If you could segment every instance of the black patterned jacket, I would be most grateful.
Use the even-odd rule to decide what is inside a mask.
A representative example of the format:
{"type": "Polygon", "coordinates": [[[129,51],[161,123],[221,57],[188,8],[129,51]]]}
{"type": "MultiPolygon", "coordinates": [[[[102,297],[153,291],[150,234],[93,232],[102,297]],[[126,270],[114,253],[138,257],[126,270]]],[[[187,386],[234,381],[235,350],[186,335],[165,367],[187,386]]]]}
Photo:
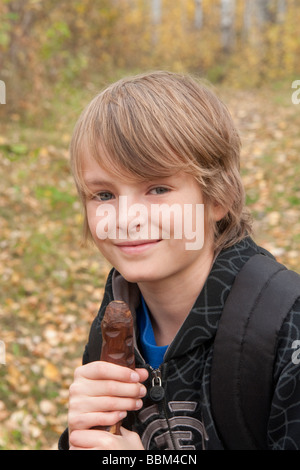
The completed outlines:
{"type": "MultiPolygon", "coordinates": [[[[226,299],[237,274],[248,259],[260,250],[251,238],[247,238],[237,244],[221,252],[216,258],[210,273],[192,309],[165,354],[163,363],[158,370],[154,371],[146,364],[138,348],[139,342],[139,333],[136,328],[136,367],[145,367],[149,369],[149,378],[145,384],[149,390],[161,386],[164,391],[156,389],[159,401],[153,401],[150,397],[150,393],[144,398],[144,405],[141,410],[129,413],[123,425],[139,434],[146,449],[220,450],[225,449],[213,418],[210,399],[210,377],[214,338],[226,299]]],[[[300,343],[300,298],[298,298],[282,326],[279,337],[276,363],[274,369],[274,379],[275,387],[268,428],[268,448],[276,450],[300,449],[300,364],[294,346],[300,343]]],[[[83,357],[83,364],[99,359],[101,347],[100,323],[107,304],[112,300],[122,300],[127,301],[134,315],[140,300],[140,294],[136,285],[127,283],[113,268],[108,277],[103,300],[99,312],[92,325],[88,342],[83,357]]],[[[60,439],[59,449],[68,449],[67,429],[60,439]]]]}

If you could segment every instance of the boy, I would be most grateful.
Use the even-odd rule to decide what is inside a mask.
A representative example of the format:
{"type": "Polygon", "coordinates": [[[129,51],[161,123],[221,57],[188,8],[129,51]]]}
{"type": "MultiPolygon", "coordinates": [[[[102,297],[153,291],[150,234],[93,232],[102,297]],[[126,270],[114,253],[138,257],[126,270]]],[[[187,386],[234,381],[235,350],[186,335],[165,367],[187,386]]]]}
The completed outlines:
{"type": "MultiPolygon", "coordinates": [[[[211,401],[211,372],[215,337],[226,300],[237,275],[248,260],[262,251],[250,237],[251,227],[249,216],[244,207],[244,193],[239,171],[240,140],[227,109],[212,92],[189,77],[166,72],[155,72],[124,79],[110,86],[96,97],[85,110],[77,123],[71,145],[72,170],[85,213],[85,236],[92,238],[102,254],[114,266],[108,277],[101,307],[93,323],[81,366],[75,372],[74,381],[70,388],[69,425],[60,440],[59,448],[113,450],[132,449],[227,449],[227,437],[220,434],[211,401]],[[100,324],[106,306],[113,299],[127,301],[135,319],[136,371],[99,361],[101,346],[100,324]],[[122,436],[117,436],[94,428],[114,424],[123,418],[122,436]]],[[[274,386],[266,436],[266,449],[300,449],[300,367],[291,359],[300,336],[300,291],[278,334],[277,353],[273,373],[274,386]]],[[[249,287],[249,296],[256,281],[254,277],[249,287]]]]}

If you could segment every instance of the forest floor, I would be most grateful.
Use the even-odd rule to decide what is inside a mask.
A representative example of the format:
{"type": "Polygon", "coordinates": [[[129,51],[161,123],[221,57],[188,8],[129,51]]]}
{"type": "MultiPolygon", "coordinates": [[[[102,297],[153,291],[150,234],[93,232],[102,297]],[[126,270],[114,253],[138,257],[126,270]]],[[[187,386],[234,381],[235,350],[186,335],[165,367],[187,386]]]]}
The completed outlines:
{"type": "MultiPolygon", "coordinates": [[[[79,365],[91,322],[96,314],[102,297],[104,284],[110,266],[93,247],[80,247],[82,216],[75,188],[70,172],[68,147],[73,126],[82,103],[72,108],[62,102],[53,121],[34,126],[24,125],[18,115],[0,131],[0,320],[0,343],[6,347],[5,364],[0,364],[0,449],[56,449],[59,435],[67,425],[68,389],[72,381],[74,368],[79,365]]],[[[247,196],[247,205],[254,216],[254,239],[274,254],[279,261],[300,273],[300,106],[291,103],[291,85],[276,89],[240,90],[218,87],[217,91],[231,111],[241,135],[243,145],[241,169],[247,196]]]]}

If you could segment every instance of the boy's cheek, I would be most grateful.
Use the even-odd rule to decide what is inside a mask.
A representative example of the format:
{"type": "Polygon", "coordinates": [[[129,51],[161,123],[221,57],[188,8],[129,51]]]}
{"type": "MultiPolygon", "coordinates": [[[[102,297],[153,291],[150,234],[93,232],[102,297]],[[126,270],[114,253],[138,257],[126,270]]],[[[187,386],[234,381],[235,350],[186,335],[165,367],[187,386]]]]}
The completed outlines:
{"type": "Polygon", "coordinates": [[[92,204],[88,204],[86,207],[86,212],[88,224],[90,231],[94,239],[95,239],[96,232],[97,226],[97,222],[99,221],[99,217],[97,217],[96,212],[96,208],[90,206],[94,206],[92,204]]]}
{"type": "Polygon", "coordinates": [[[90,231],[92,237],[97,247],[100,249],[101,245],[103,245],[104,240],[101,240],[97,235],[97,223],[98,221],[95,216],[94,218],[88,217],[88,224],[90,231]]]}
{"type": "Polygon", "coordinates": [[[96,224],[94,220],[89,217],[88,218],[88,223],[91,234],[95,241],[96,241],[95,234],[96,236],[96,224]]]}

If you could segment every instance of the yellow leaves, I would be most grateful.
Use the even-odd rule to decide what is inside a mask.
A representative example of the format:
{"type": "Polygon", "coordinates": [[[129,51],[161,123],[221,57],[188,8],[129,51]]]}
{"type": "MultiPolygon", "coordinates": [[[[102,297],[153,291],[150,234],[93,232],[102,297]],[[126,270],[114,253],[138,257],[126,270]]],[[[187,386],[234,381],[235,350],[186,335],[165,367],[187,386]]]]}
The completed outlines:
{"type": "Polygon", "coordinates": [[[281,216],[280,212],[276,211],[271,211],[267,216],[267,221],[269,225],[275,227],[273,226],[278,226],[278,225],[280,222],[281,216]]]}
{"type": "MultiPolygon", "coordinates": [[[[2,401],[0,401],[0,422],[7,418],[8,418],[9,414],[9,413],[4,402],[2,401]]],[[[1,447],[1,443],[0,441],[0,445],[1,447]]],[[[0,435],[1,437],[1,432],[0,435]]]]}
{"type": "Polygon", "coordinates": [[[254,239],[274,254],[280,262],[300,273],[300,169],[299,152],[300,148],[299,133],[299,110],[296,106],[286,105],[291,98],[281,90],[277,93],[265,89],[254,91],[242,91],[227,97],[226,102],[233,114],[238,128],[242,137],[242,175],[247,197],[247,204],[254,217],[254,239]]]}
{"type": "Polygon", "coordinates": [[[57,367],[53,364],[49,362],[45,365],[45,366],[43,370],[43,374],[45,378],[54,382],[59,380],[61,376],[59,371],[57,367]]]}
{"type": "Polygon", "coordinates": [[[13,272],[11,277],[10,280],[11,283],[16,285],[20,282],[21,278],[21,277],[20,273],[14,272],[13,272]]]}
{"type": "Polygon", "coordinates": [[[55,404],[51,401],[45,399],[41,401],[39,406],[41,411],[44,415],[54,414],[57,412],[57,408],[55,404]]]}
{"type": "Polygon", "coordinates": [[[20,384],[21,380],[21,373],[19,369],[19,368],[12,364],[10,364],[7,368],[7,380],[15,389],[22,384],[20,384]]]}
{"type": "Polygon", "coordinates": [[[86,11],[88,7],[89,4],[84,2],[77,3],[76,1],[75,8],[75,9],[78,14],[79,15],[83,15],[86,11]]]}
{"type": "Polygon", "coordinates": [[[31,386],[27,379],[26,375],[22,366],[20,368],[20,363],[11,363],[7,365],[6,374],[5,379],[6,377],[6,381],[14,391],[18,393],[25,394],[30,393],[31,386]]]}

